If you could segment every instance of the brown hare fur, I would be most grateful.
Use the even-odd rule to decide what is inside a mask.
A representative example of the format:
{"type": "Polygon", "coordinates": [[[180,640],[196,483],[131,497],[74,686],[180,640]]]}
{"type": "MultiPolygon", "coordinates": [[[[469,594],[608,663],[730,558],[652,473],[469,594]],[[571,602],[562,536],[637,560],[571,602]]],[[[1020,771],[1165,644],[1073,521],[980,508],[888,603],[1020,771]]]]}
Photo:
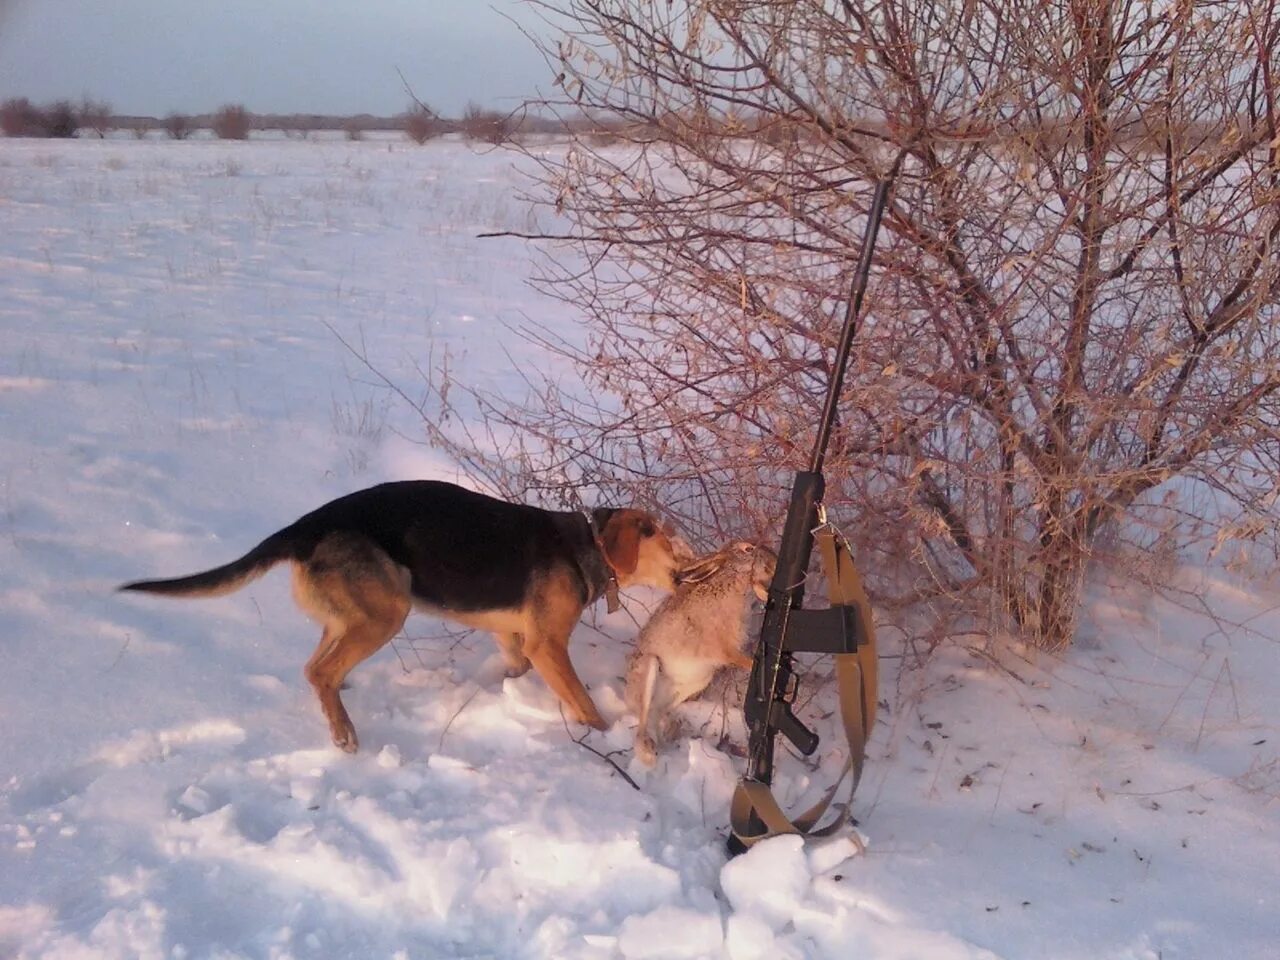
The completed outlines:
{"type": "Polygon", "coordinates": [[[764,601],[776,564],[776,555],[768,548],[737,540],[684,570],[680,587],[662,603],[640,633],[627,673],[626,700],[639,719],[635,740],[635,755],[645,766],[653,766],[671,709],[702,692],[722,666],[750,669],[753,660],[743,650],[751,592],[764,601]]]}

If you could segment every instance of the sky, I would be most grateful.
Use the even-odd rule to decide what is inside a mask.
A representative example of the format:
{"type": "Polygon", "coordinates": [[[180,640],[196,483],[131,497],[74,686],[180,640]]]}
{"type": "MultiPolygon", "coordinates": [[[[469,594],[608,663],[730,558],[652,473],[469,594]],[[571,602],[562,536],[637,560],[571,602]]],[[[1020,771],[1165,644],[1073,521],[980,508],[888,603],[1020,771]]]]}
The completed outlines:
{"type": "Polygon", "coordinates": [[[234,101],[261,113],[395,114],[411,102],[396,69],[401,70],[418,97],[446,115],[457,115],[468,102],[510,108],[550,83],[551,74],[530,42],[507,17],[531,21],[529,8],[511,0],[89,0],[0,0],[0,100],[21,95],[38,102],[86,96],[109,102],[116,112],[159,116],[171,112],[203,112],[234,101]]]}

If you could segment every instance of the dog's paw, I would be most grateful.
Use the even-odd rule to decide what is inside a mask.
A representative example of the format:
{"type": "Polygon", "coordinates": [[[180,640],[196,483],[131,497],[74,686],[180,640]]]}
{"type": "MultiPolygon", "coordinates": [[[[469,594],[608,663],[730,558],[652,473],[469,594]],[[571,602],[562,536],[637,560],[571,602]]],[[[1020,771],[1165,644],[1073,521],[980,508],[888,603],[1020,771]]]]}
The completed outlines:
{"type": "Polygon", "coordinates": [[[522,676],[530,670],[532,665],[526,657],[521,664],[513,664],[508,662],[504,672],[505,677],[509,679],[514,679],[522,676]]]}
{"type": "Polygon", "coordinates": [[[348,723],[342,726],[336,725],[331,726],[331,735],[334,745],[345,752],[353,754],[359,750],[359,741],[353,726],[348,723]]]}

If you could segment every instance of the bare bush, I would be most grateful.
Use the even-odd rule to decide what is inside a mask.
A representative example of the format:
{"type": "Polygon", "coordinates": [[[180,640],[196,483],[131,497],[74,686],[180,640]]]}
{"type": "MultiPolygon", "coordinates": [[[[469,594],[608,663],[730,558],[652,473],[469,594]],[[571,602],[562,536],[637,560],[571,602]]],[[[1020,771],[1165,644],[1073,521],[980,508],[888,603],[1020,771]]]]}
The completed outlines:
{"type": "Polygon", "coordinates": [[[76,108],[69,100],[57,101],[40,111],[40,136],[64,139],[74,138],[80,126],[80,119],[76,108]]]}
{"type": "Polygon", "coordinates": [[[487,437],[432,435],[490,481],[525,496],[535,489],[571,502],[585,484],[621,500],[659,502],[692,531],[718,540],[777,528],[791,471],[803,465],[821,405],[841,302],[857,253],[872,182],[903,156],[827,466],[829,504],[854,536],[880,604],[933,600],[1056,649],[1071,642],[1083,576],[1100,532],[1138,519],[1184,540],[1202,523],[1220,538],[1272,530],[1280,464],[1280,257],[1280,170],[1276,68],[1280,15],[1274,2],[1137,5],[1099,0],[939,4],[929,0],[723,0],[667,5],[570,0],[545,14],[558,31],[545,52],[563,71],[560,111],[612,118],[631,149],[602,151],[581,140],[564,156],[527,155],[542,167],[536,199],[568,225],[553,232],[569,256],[547,264],[541,284],[586,314],[585,335],[569,341],[535,330],[530,338],[579,366],[586,397],[533,377],[535,402],[510,403],[476,394],[487,437]],[[1182,512],[1188,490],[1210,494],[1212,507],[1182,512]]]}
{"type": "Polygon", "coordinates": [[[623,129],[621,123],[610,118],[583,117],[567,121],[560,133],[569,133],[573,137],[582,139],[592,146],[601,147],[613,146],[627,141],[627,131],[623,129]]]}
{"type": "MultiPolygon", "coordinates": [[[[82,123],[82,113],[69,101],[63,100],[41,107],[34,105],[26,98],[11,98],[0,105],[0,128],[6,136],[17,137],[74,138],[82,123]]],[[[87,121],[105,130],[108,120],[109,108],[93,104],[95,112],[87,121]]]]}
{"type": "Polygon", "coordinates": [[[235,104],[230,104],[222,107],[214,113],[211,123],[212,129],[218,138],[226,140],[247,140],[252,127],[252,116],[243,105],[235,104]]]}
{"type": "Polygon", "coordinates": [[[100,139],[104,139],[106,134],[111,129],[112,113],[111,107],[107,102],[97,101],[85,96],[78,107],[77,116],[80,127],[86,128],[93,131],[100,139]]]}
{"type": "Polygon", "coordinates": [[[420,145],[431,139],[441,136],[445,132],[446,124],[430,107],[423,103],[417,101],[403,116],[401,120],[402,127],[409,138],[420,145]]]}
{"type": "Polygon", "coordinates": [[[511,138],[513,125],[510,117],[506,114],[482,108],[476,104],[470,102],[465,109],[460,125],[463,135],[469,139],[495,144],[503,143],[511,138]]]}
{"type": "Polygon", "coordinates": [[[40,125],[40,111],[26,98],[10,98],[0,104],[0,132],[9,137],[37,136],[40,125]]]}
{"type": "Polygon", "coordinates": [[[187,115],[176,113],[171,113],[164,118],[162,126],[167,135],[173,140],[184,140],[191,134],[191,119],[187,115]]]}

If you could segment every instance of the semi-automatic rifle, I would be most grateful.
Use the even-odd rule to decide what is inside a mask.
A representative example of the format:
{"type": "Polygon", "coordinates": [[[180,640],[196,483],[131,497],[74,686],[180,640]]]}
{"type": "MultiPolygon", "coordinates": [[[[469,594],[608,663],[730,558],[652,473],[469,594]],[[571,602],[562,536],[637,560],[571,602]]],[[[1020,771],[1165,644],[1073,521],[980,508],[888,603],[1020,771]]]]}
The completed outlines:
{"type": "Polygon", "coordinates": [[[854,789],[860,776],[865,741],[874,721],[877,676],[874,631],[870,609],[846,541],[827,522],[822,502],[825,490],[823,466],[835,419],[846,367],[868,281],[876,236],[898,164],[877,185],[867,219],[864,239],[831,372],[825,404],[807,470],[796,472],[743,710],[749,731],[747,770],[736,791],[731,812],[730,852],[737,854],[761,839],[778,834],[825,835],[843,826],[847,803],[829,826],[815,829],[846,776],[852,772],[854,789]],[[794,653],[834,654],[844,727],[851,752],[839,781],[817,805],[792,820],[785,815],[771,793],[776,735],[781,734],[805,757],[815,752],[820,738],[792,712],[799,682],[792,665],[794,653]],[[803,607],[806,574],[815,541],[820,548],[827,578],[830,607],[811,609],[803,607]]]}

